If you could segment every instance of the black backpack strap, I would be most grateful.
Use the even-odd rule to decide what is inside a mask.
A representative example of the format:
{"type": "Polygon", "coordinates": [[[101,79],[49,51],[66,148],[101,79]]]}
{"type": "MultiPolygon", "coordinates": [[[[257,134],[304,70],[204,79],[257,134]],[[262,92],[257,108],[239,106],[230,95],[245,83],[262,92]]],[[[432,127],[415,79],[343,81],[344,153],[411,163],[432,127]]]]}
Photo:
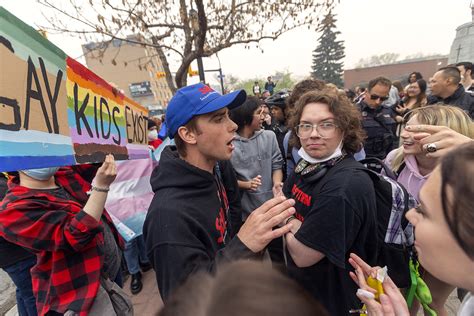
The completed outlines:
{"type": "Polygon", "coordinates": [[[405,215],[407,215],[406,214],[410,208],[409,205],[409,195],[410,195],[406,189],[403,185],[400,185],[404,195],[404,201],[405,211],[404,215],[401,220],[401,225],[403,229],[405,229],[409,223],[409,222],[405,215]]]}
{"type": "Polygon", "coordinates": [[[397,179],[403,169],[406,167],[406,163],[403,161],[401,165],[399,166],[397,170],[394,171],[394,172],[397,177],[397,179]]]}
{"type": "MultiPolygon", "coordinates": [[[[286,161],[291,160],[296,167],[297,162],[294,159],[292,153],[293,147],[290,143],[290,139],[291,135],[290,135],[287,142],[283,141],[283,147],[287,149],[286,150],[285,157],[286,161]]],[[[291,132],[292,131],[288,130],[285,135],[286,137],[286,134],[291,133],[291,132]]]]}
{"type": "Polygon", "coordinates": [[[289,144],[289,141],[288,144],[286,154],[286,159],[288,162],[289,158],[296,166],[297,162],[295,162],[292,154],[293,146],[289,144]]]}
{"type": "Polygon", "coordinates": [[[383,171],[386,176],[394,180],[397,180],[397,174],[396,174],[381,160],[375,157],[370,157],[359,161],[362,165],[366,166],[367,168],[368,169],[377,173],[381,173],[383,171]]]}

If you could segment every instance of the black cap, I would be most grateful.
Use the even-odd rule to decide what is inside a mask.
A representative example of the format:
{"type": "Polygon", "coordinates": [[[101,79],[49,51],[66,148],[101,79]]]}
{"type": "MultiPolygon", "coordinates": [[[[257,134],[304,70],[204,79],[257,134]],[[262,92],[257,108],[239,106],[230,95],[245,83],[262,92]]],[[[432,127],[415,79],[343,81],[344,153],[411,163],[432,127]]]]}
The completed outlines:
{"type": "Polygon", "coordinates": [[[154,120],[153,120],[149,118],[147,118],[148,124],[148,130],[154,127],[157,127],[157,125],[154,120]]]}
{"type": "Polygon", "coordinates": [[[264,102],[269,106],[277,106],[281,108],[282,109],[284,109],[286,105],[286,100],[289,96],[289,91],[285,89],[283,89],[274,94],[267,98],[266,98],[264,102]]]}

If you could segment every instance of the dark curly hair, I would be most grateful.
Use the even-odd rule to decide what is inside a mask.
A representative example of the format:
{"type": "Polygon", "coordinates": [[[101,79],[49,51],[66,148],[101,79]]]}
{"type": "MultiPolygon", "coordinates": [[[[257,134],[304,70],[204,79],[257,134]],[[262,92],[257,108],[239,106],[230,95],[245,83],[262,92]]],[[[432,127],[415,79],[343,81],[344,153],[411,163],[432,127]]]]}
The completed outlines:
{"type": "Polygon", "coordinates": [[[303,94],[296,104],[294,115],[290,118],[289,127],[291,128],[290,145],[300,148],[301,146],[300,140],[296,133],[296,127],[300,122],[303,110],[307,104],[314,103],[322,103],[328,105],[330,112],[334,115],[335,121],[343,134],[343,149],[350,154],[354,154],[360,150],[366,134],[362,128],[360,113],[357,109],[350,101],[343,92],[338,92],[332,89],[325,89],[321,91],[311,91],[303,94]]]}

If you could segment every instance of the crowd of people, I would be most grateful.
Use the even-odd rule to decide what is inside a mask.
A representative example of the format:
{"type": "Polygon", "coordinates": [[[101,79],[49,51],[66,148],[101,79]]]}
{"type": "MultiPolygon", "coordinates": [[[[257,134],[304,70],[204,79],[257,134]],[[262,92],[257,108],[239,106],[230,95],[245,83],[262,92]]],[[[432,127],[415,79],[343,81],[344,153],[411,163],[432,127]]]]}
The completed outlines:
{"type": "MultiPolygon", "coordinates": [[[[448,315],[444,306],[449,295],[457,286],[462,303],[459,315],[473,315],[474,300],[469,292],[474,292],[474,211],[469,199],[474,195],[474,87],[471,62],[463,62],[437,70],[426,82],[418,71],[411,73],[405,83],[380,76],[355,89],[345,91],[321,80],[305,78],[290,90],[276,90],[277,85],[268,76],[264,91],[256,81],[251,97],[241,90],[222,95],[202,83],[180,88],[173,97],[162,120],[148,119],[148,138],[151,151],[161,151],[150,179],[153,198],[149,201],[141,235],[125,243],[105,208],[109,191],[119,172],[113,155],[106,155],[103,163],[15,171],[2,174],[0,214],[0,267],[8,273],[17,287],[17,304],[20,315],[133,315],[133,306],[123,290],[122,269],[126,267],[131,275],[130,290],[133,295],[142,289],[141,272],[153,268],[164,307],[159,315],[347,315],[352,313],[374,315],[416,315],[421,304],[426,315],[448,315]],[[388,216],[389,229],[382,224],[381,185],[388,183],[394,194],[387,204],[405,204],[407,212],[388,216]],[[388,256],[381,259],[382,246],[390,243],[386,236],[396,234],[400,238],[406,260],[394,264],[388,256]],[[417,300],[408,299],[414,275],[423,279],[430,291],[429,295],[415,294],[417,300]],[[389,183],[397,183],[406,193],[406,201],[397,200],[396,188],[389,183]],[[394,271],[406,271],[410,281],[406,284],[398,281],[394,271]],[[369,161],[378,163],[384,171],[370,169],[369,161]],[[383,277],[384,265],[389,266],[388,276],[383,277]]],[[[133,170],[133,160],[127,164],[133,170]]]]}

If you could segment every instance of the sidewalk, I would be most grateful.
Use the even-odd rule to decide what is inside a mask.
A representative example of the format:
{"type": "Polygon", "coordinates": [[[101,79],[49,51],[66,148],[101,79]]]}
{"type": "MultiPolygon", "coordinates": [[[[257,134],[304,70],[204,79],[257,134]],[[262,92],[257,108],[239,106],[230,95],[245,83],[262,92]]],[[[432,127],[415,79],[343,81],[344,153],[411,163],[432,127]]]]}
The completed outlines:
{"type": "Polygon", "coordinates": [[[134,314],[138,316],[153,316],[157,314],[163,305],[156,282],[154,269],[143,273],[142,283],[143,281],[143,288],[141,292],[136,295],[132,295],[130,291],[130,287],[131,277],[128,277],[123,287],[125,291],[132,299],[134,307],[134,314]]]}
{"type": "Polygon", "coordinates": [[[7,274],[7,273],[0,269],[0,315],[5,315],[13,306],[16,310],[15,286],[7,274]]]}
{"type": "MultiPolygon", "coordinates": [[[[143,273],[142,283],[143,281],[143,288],[141,292],[137,295],[132,295],[130,291],[130,282],[132,278],[128,277],[124,285],[124,289],[127,294],[131,297],[134,307],[134,314],[138,316],[152,316],[156,315],[163,305],[156,283],[154,271],[152,270],[143,273]]],[[[17,308],[14,302],[14,289],[13,287],[9,296],[10,300],[12,300],[8,306],[10,307],[14,305],[8,312],[2,311],[0,309],[0,315],[11,316],[18,316],[17,308]]]]}

